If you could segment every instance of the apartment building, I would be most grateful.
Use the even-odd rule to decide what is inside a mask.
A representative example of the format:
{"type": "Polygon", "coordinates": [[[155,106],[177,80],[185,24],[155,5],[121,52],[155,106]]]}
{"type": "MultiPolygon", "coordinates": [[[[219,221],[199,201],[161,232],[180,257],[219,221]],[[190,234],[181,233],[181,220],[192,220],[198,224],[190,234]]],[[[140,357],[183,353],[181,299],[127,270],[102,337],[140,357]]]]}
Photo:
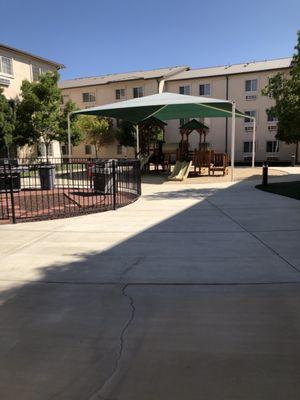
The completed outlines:
{"type": "MultiPolygon", "coordinates": [[[[0,44],[0,87],[3,88],[3,93],[7,99],[14,101],[19,97],[21,85],[24,80],[32,81],[37,80],[40,74],[49,71],[59,70],[59,69],[64,68],[64,65],[30,53],[12,47],[4,44],[0,44]]],[[[51,155],[59,157],[60,155],[60,149],[58,143],[53,143],[51,149],[51,155]]],[[[41,144],[39,151],[41,154],[45,151],[44,146],[41,144]]],[[[21,155],[27,154],[27,149],[22,149],[21,155]]]]}
{"type": "MultiPolygon", "coordinates": [[[[114,74],[96,77],[80,78],[62,81],[59,86],[62,90],[64,104],[70,99],[75,102],[80,109],[87,108],[114,102],[155,94],[163,91],[165,85],[166,79],[186,70],[188,66],[178,67],[164,68],[146,71],[140,71],[118,74],[114,74]]],[[[110,157],[117,158],[134,156],[134,149],[123,148],[116,142],[101,148],[99,157],[110,157]]],[[[72,155],[75,157],[95,157],[95,149],[90,143],[86,142],[79,145],[72,149],[72,155]]]]}
{"type": "MultiPolygon", "coordinates": [[[[256,157],[258,161],[268,160],[279,161],[289,161],[295,147],[275,140],[277,128],[276,119],[269,117],[266,111],[273,103],[272,99],[261,95],[261,90],[266,86],[269,78],[279,72],[288,73],[290,66],[291,58],[280,59],[198,69],[191,69],[187,66],[167,68],[148,71],[135,72],[124,74],[116,74],[90,78],[82,78],[63,81],[60,85],[63,92],[64,102],[71,98],[81,109],[153,94],[164,91],[197,96],[208,96],[236,101],[237,108],[245,113],[256,117],[257,125],[256,157]]],[[[205,119],[205,124],[210,127],[207,139],[211,147],[217,151],[226,152],[230,149],[231,120],[223,118],[205,119]]],[[[237,119],[236,134],[236,161],[245,162],[251,158],[253,125],[250,119],[237,119]]],[[[186,121],[173,120],[168,122],[166,129],[166,142],[180,143],[179,125],[186,121]]],[[[121,157],[125,155],[123,149],[116,143],[103,149],[101,156],[106,157],[121,157]]],[[[93,156],[93,149],[89,144],[85,143],[73,149],[73,156],[93,156]]],[[[190,134],[190,145],[192,149],[198,147],[198,133],[190,134]]]]}

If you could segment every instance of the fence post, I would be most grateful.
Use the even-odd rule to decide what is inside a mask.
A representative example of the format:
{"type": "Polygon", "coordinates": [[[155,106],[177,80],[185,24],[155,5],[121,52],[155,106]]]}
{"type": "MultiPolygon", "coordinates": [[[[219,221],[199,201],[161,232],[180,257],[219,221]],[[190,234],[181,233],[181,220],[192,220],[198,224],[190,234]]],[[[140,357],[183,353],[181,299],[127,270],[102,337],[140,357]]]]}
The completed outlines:
{"type": "Polygon", "coordinates": [[[112,160],[112,166],[113,182],[113,210],[116,210],[116,191],[117,193],[116,186],[116,171],[115,160],[112,160]]]}
{"type": "Polygon", "coordinates": [[[11,200],[12,214],[12,218],[13,224],[16,224],[15,208],[14,197],[13,177],[11,165],[10,160],[8,163],[9,167],[9,171],[10,179],[9,184],[10,182],[10,194],[11,200]]]}

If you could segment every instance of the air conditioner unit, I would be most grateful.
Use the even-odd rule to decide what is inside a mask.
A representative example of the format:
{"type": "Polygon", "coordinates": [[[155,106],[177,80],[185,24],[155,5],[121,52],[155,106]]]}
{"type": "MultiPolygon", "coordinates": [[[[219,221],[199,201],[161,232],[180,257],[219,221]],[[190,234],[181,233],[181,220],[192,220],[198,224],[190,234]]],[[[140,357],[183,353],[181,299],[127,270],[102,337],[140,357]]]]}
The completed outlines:
{"type": "Polygon", "coordinates": [[[246,132],[252,132],[253,130],[253,126],[246,126],[244,127],[245,131],[246,132]]]}
{"type": "Polygon", "coordinates": [[[247,101],[252,100],[256,100],[257,99],[257,95],[253,94],[255,95],[246,95],[246,97],[245,97],[247,101]]]}
{"type": "Polygon", "coordinates": [[[10,80],[4,78],[0,78],[0,86],[9,86],[10,84],[10,80]]]}

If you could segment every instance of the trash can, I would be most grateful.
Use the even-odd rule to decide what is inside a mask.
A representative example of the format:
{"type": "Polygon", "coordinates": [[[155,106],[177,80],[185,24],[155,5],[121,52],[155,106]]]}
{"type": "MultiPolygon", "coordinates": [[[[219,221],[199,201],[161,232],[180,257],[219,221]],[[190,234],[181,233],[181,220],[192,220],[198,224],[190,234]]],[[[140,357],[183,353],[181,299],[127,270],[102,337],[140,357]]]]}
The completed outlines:
{"type": "Polygon", "coordinates": [[[114,192],[113,188],[114,184],[114,178],[113,173],[112,160],[108,160],[110,161],[96,161],[94,165],[93,178],[94,191],[100,194],[113,194],[114,192]]]}
{"type": "Polygon", "coordinates": [[[21,178],[19,169],[16,162],[11,162],[10,167],[9,164],[5,159],[4,162],[1,162],[0,169],[0,192],[7,192],[11,190],[11,189],[15,192],[17,192],[21,190],[21,178]]]}
{"type": "Polygon", "coordinates": [[[55,186],[55,165],[51,164],[46,164],[44,165],[40,165],[38,166],[40,179],[41,189],[44,190],[50,190],[54,188],[55,186]]]}
{"type": "Polygon", "coordinates": [[[294,167],[295,167],[295,163],[296,157],[295,153],[292,153],[291,156],[291,166],[294,167]]]}

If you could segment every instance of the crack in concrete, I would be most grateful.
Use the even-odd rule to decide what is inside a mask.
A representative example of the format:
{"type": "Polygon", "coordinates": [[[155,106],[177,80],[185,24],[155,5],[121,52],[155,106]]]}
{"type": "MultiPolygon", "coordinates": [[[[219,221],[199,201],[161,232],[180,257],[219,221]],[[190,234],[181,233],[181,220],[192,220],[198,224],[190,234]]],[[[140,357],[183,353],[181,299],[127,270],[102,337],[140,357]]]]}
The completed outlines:
{"type": "Polygon", "coordinates": [[[112,371],[99,390],[98,390],[90,396],[88,400],[93,400],[97,399],[102,400],[114,400],[108,397],[104,394],[111,383],[115,375],[117,374],[124,351],[125,342],[125,338],[127,331],[134,320],[136,308],[135,307],[133,297],[129,295],[126,291],[129,285],[127,282],[123,287],[121,292],[123,296],[129,299],[130,307],[131,312],[129,317],[122,329],[119,338],[119,349],[115,363],[112,371]]]}
{"type": "Polygon", "coordinates": [[[124,277],[125,275],[135,267],[141,263],[141,261],[145,258],[142,256],[138,257],[137,257],[135,261],[130,265],[126,268],[124,270],[120,275],[120,278],[124,277]]]}

